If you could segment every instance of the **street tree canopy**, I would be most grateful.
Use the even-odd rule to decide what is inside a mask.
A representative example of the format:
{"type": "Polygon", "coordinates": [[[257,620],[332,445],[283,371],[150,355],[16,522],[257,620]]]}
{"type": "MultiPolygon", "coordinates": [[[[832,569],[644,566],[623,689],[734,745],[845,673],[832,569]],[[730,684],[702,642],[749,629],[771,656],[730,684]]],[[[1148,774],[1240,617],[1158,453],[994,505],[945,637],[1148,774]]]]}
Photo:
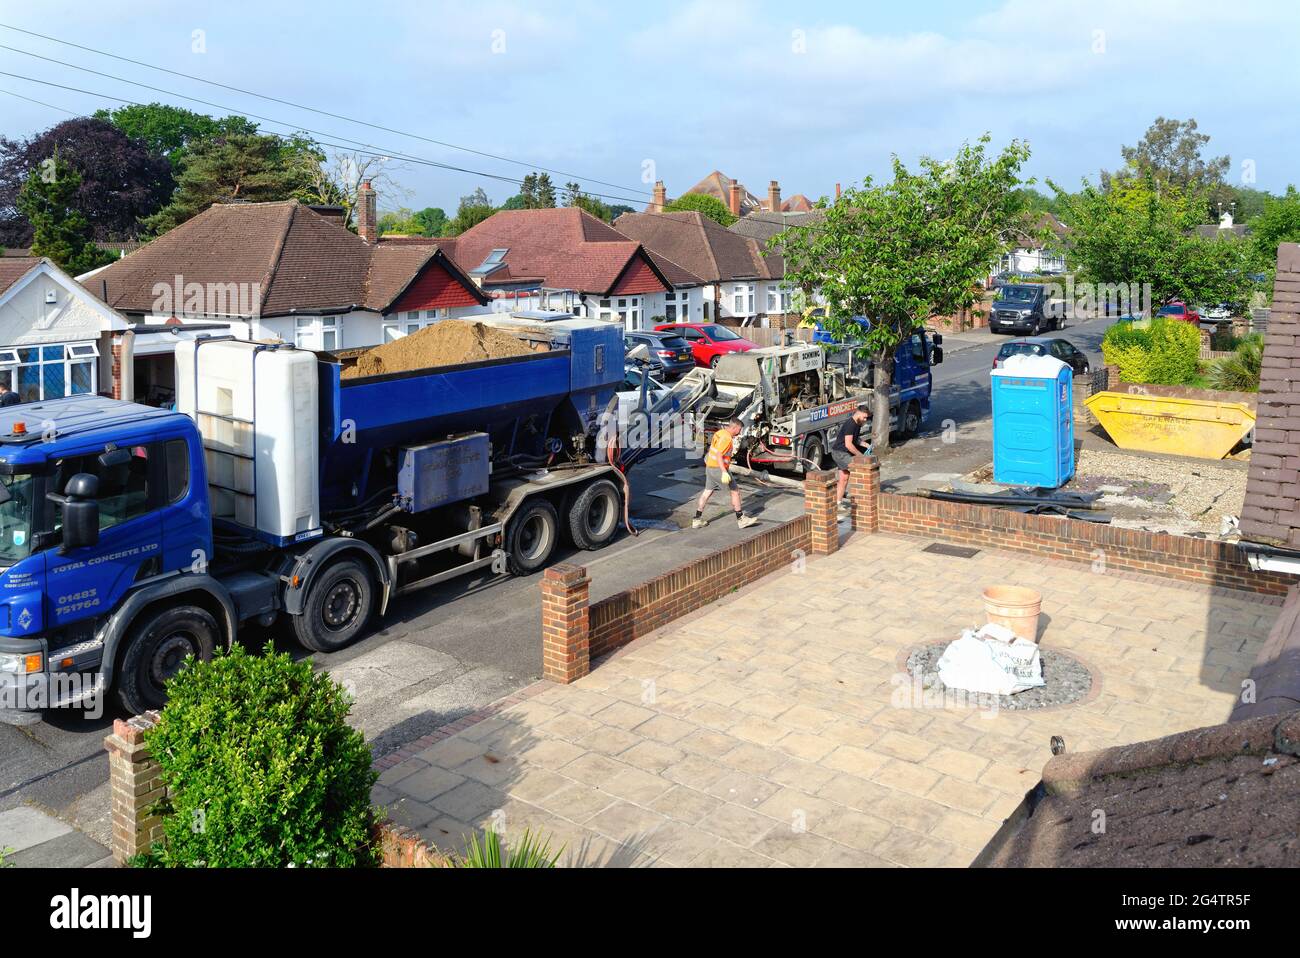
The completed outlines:
{"type": "Polygon", "coordinates": [[[664,208],[664,212],[674,212],[691,211],[698,212],[724,226],[731,226],[737,219],[725,204],[716,198],[705,194],[688,193],[667,204],[664,208]]]}
{"type": "Polygon", "coordinates": [[[772,239],[770,247],[785,258],[785,279],[809,297],[816,291],[828,306],[823,325],[838,342],[860,342],[860,352],[874,359],[874,442],[878,449],[888,444],[888,399],[894,349],[933,316],[950,314],[973,304],[981,294],[977,284],[996,260],[1024,205],[1014,191],[1019,184],[1019,170],[1029,156],[1028,146],[1016,140],[995,156],[988,156],[988,134],[973,144],[965,143],[950,162],[924,157],[914,171],[894,156],[892,181],[878,185],[868,178],[861,188],[849,188],[831,205],[824,206],[824,219],[815,227],[787,229],[772,239]],[[853,317],[869,317],[870,327],[864,338],[853,317]]]}

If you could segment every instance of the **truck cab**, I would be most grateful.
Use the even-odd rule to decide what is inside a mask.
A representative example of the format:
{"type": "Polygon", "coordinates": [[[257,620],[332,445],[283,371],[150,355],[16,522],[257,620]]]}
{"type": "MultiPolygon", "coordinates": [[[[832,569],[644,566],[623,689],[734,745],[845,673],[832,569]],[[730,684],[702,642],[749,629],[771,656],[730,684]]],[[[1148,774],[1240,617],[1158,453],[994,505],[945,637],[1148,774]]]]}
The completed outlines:
{"type": "Polygon", "coordinates": [[[0,709],[26,709],[85,704],[120,667],[133,670],[132,685],[166,682],[189,654],[210,654],[223,630],[230,632],[228,600],[192,570],[205,569],[212,552],[211,529],[202,449],[194,423],[182,414],[85,395],[0,410],[0,645],[0,709]],[[208,619],[144,644],[128,662],[118,660],[121,644],[109,623],[126,613],[132,619],[166,597],[179,604],[181,578],[190,579],[195,606],[208,619]]]}

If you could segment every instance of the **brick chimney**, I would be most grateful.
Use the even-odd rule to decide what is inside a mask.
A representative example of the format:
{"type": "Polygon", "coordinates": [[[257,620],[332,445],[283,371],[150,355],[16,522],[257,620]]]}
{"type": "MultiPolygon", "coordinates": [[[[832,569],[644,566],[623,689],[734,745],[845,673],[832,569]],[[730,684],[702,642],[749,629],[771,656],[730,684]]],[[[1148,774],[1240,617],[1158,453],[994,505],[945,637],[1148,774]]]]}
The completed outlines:
{"type": "Polygon", "coordinates": [[[357,217],[358,234],[368,243],[372,245],[376,244],[378,239],[377,228],[377,195],[368,179],[361,183],[358,193],[357,217]]]}
{"type": "Polygon", "coordinates": [[[778,213],[782,211],[782,203],[780,186],[778,181],[774,180],[769,182],[768,199],[769,211],[778,213]]]}
{"type": "Polygon", "coordinates": [[[657,181],[654,186],[653,199],[651,206],[650,211],[656,213],[662,213],[667,204],[666,189],[663,181],[657,181]]]}
{"type": "Polygon", "coordinates": [[[837,182],[835,185],[835,194],[837,202],[840,199],[842,192],[841,184],[837,182]]]}
{"type": "Polygon", "coordinates": [[[728,205],[731,213],[738,218],[741,214],[741,188],[737,181],[731,180],[729,188],[729,198],[728,205]]]}

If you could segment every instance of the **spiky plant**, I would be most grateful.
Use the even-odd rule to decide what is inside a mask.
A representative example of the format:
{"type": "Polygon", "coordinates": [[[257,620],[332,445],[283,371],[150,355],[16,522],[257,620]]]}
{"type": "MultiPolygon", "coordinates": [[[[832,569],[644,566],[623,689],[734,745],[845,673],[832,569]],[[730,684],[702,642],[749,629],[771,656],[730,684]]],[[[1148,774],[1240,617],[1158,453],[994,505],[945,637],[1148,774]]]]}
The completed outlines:
{"type": "Polygon", "coordinates": [[[1263,351],[1263,338],[1257,334],[1248,337],[1241,342],[1231,356],[1225,357],[1213,365],[1210,371],[1210,378],[1213,388],[1223,390],[1245,392],[1257,392],[1259,388],[1263,351]]]}
{"type": "Polygon", "coordinates": [[[554,868],[564,848],[552,853],[550,849],[550,841],[525,831],[518,841],[509,846],[504,843],[500,834],[494,829],[487,829],[480,843],[477,833],[472,834],[464,858],[459,861],[457,867],[466,868],[554,868]]]}

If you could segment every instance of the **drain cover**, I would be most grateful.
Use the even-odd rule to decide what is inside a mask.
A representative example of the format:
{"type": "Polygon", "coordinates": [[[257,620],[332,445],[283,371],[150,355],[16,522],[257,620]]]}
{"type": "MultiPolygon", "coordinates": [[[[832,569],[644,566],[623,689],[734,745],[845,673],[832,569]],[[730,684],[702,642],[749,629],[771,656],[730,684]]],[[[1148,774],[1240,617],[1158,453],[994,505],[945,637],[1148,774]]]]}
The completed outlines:
{"type": "Polygon", "coordinates": [[[950,545],[938,543],[933,543],[923,549],[923,552],[942,555],[959,558],[971,558],[978,554],[981,550],[975,548],[950,545]]]}

